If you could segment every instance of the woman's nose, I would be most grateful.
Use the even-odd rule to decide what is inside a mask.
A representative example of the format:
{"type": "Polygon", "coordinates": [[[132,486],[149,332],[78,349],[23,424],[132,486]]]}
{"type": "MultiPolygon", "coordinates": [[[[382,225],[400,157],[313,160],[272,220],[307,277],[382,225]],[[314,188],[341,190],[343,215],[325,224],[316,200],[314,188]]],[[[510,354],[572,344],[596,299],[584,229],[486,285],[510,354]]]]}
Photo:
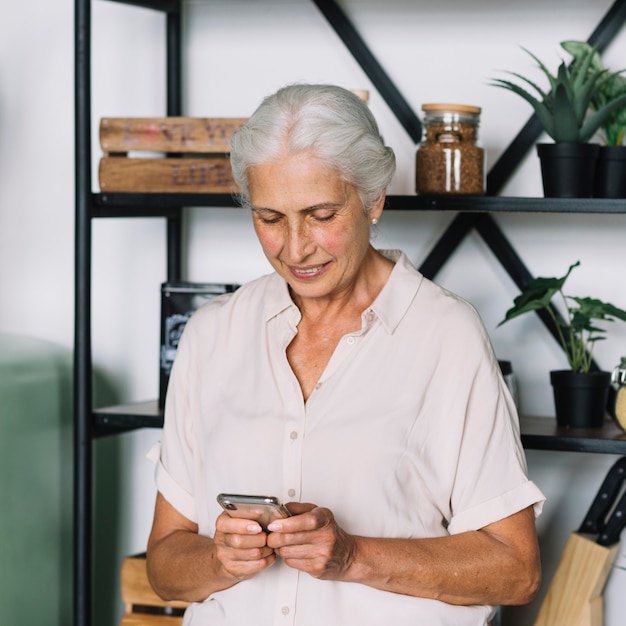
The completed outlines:
{"type": "Polygon", "coordinates": [[[288,235],[288,248],[291,260],[294,261],[300,261],[310,254],[313,248],[312,241],[309,235],[308,230],[304,224],[295,224],[290,227],[288,235]]]}

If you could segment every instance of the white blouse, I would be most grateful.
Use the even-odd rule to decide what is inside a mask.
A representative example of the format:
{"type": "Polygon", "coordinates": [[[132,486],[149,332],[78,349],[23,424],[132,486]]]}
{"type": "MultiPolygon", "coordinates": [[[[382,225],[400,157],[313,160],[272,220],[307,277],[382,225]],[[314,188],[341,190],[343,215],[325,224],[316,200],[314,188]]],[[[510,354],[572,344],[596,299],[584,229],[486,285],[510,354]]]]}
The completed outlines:
{"type": "MultiPolygon", "coordinates": [[[[208,302],[189,320],[178,349],[166,400],[164,433],[156,473],[157,489],[180,513],[198,524],[201,535],[212,536],[220,509],[215,497],[221,492],[260,494],[329,507],[347,533],[373,537],[430,538],[479,529],[534,504],[538,515],[545,498],[527,477],[515,408],[500,372],[487,334],[473,306],[423,277],[400,252],[384,253],[397,262],[386,285],[362,317],[362,329],[344,336],[306,403],[287,360],[286,349],[296,333],[300,315],[282,278],[273,273],[208,302]]],[[[318,580],[292,569],[279,560],[270,569],[188,608],[185,626],[415,626],[420,625],[483,626],[490,617],[491,606],[464,607],[382,591],[358,584],[318,580]]]]}

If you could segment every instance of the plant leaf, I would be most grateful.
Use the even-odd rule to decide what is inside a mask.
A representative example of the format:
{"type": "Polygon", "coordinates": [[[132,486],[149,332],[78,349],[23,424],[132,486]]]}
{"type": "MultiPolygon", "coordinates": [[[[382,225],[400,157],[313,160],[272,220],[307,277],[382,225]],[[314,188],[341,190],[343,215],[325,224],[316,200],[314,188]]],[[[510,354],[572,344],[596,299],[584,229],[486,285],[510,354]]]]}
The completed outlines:
{"type": "MultiPolygon", "coordinates": [[[[600,118],[588,119],[587,124],[581,130],[581,140],[586,141],[599,129],[603,129],[605,142],[609,145],[621,145],[624,137],[624,130],[626,126],[626,106],[622,105],[611,112],[604,119],[600,118]]],[[[590,104],[592,110],[598,111],[620,96],[626,93],[626,79],[621,75],[623,70],[619,72],[608,73],[602,76],[595,86],[590,104]]],[[[562,47],[574,58],[576,64],[582,64],[588,57],[590,61],[587,71],[590,75],[605,70],[602,63],[601,57],[596,48],[583,41],[568,40],[560,43],[562,47]]]]}
{"type": "Polygon", "coordinates": [[[572,98],[567,94],[565,86],[559,82],[556,88],[554,95],[554,132],[550,134],[556,142],[576,142],[580,140],[579,133],[580,120],[574,107],[572,98]]]}
{"type": "Polygon", "coordinates": [[[619,320],[626,321],[626,312],[612,304],[597,299],[586,297],[571,297],[570,295],[569,299],[577,303],[581,313],[590,319],[607,319],[614,318],[619,320]]]}
{"type": "MultiPolygon", "coordinates": [[[[530,93],[515,83],[502,79],[494,79],[492,85],[510,90],[525,99],[533,108],[546,132],[553,137],[554,129],[554,117],[551,111],[548,107],[549,100],[540,101],[530,93]]],[[[519,77],[534,88],[540,93],[543,94],[540,88],[529,80],[519,77]]]]}
{"type": "Polygon", "coordinates": [[[499,326],[512,319],[530,311],[534,311],[549,308],[552,297],[561,290],[564,284],[573,269],[581,263],[578,261],[569,267],[565,275],[561,277],[536,277],[529,280],[528,287],[519,295],[514,300],[514,306],[507,311],[504,319],[497,325],[499,326]]]}
{"type": "Polygon", "coordinates": [[[599,110],[592,114],[589,118],[583,125],[580,132],[581,141],[587,141],[602,125],[613,112],[626,106],[626,94],[625,94],[613,100],[599,110]]]}
{"type": "Polygon", "coordinates": [[[592,69],[597,70],[602,70],[603,68],[600,55],[596,49],[584,41],[569,40],[560,43],[561,47],[569,53],[577,61],[584,59],[586,55],[590,55],[592,69]]]}
{"type": "Polygon", "coordinates": [[[543,309],[549,306],[552,298],[558,291],[559,287],[556,279],[537,278],[530,281],[529,286],[525,291],[514,299],[514,306],[507,311],[504,318],[499,325],[527,312],[543,309]]]}
{"type": "Polygon", "coordinates": [[[523,47],[521,48],[535,60],[539,67],[548,79],[552,91],[556,87],[556,79],[550,71],[538,57],[529,50],[523,47]]]}

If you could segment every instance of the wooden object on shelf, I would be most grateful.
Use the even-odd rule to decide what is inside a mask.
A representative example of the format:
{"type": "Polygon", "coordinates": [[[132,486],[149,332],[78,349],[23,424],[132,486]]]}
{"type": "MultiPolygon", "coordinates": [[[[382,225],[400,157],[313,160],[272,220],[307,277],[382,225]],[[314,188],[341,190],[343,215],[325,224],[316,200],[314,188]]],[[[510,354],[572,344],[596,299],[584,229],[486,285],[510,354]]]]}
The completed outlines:
{"type": "Polygon", "coordinates": [[[148,580],[147,575],[145,554],[125,557],[121,569],[121,590],[122,598],[125,604],[125,611],[120,626],[181,626],[183,619],[182,615],[188,603],[180,601],[173,601],[167,602],[160,599],[152,589],[148,580]]]}
{"type": "Polygon", "coordinates": [[[161,118],[102,118],[100,124],[100,144],[104,153],[127,153],[133,151],[155,151],[173,153],[218,154],[229,153],[229,142],[232,134],[247,122],[247,118],[203,118],[181,117],[163,117],[161,118]]]}
{"type": "Polygon", "coordinates": [[[137,613],[138,614],[125,614],[119,626],[182,626],[182,617],[175,617],[164,615],[141,614],[137,613]]]}
{"type": "Polygon", "coordinates": [[[230,137],[246,122],[247,118],[207,118],[167,117],[163,118],[102,118],[100,125],[100,142],[104,155],[100,161],[99,172],[100,188],[102,192],[159,193],[236,193],[238,189],[233,181],[228,155],[230,137]]]}
{"type": "Polygon", "coordinates": [[[176,193],[236,193],[238,189],[233,180],[228,158],[220,157],[198,158],[128,158],[127,157],[104,157],[100,160],[99,175],[101,192],[176,193]]]}
{"type": "Polygon", "coordinates": [[[607,547],[597,544],[593,537],[578,533],[571,533],[547,593],[544,599],[534,626],[603,626],[603,602],[602,593],[613,563],[619,550],[619,543],[607,547]]]}

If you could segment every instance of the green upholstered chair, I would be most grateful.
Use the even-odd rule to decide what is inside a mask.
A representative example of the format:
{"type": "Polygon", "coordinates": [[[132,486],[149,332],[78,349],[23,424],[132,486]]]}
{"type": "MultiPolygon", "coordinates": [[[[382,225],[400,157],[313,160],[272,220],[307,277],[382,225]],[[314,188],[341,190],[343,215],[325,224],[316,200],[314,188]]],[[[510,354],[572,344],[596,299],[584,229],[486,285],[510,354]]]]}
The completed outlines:
{"type": "Polygon", "coordinates": [[[71,623],[72,582],[72,461],[71,352],[49,342],[29,337],[0,334],[0,624],[44,624],[48,626],[66,626],[71,623]]]}

